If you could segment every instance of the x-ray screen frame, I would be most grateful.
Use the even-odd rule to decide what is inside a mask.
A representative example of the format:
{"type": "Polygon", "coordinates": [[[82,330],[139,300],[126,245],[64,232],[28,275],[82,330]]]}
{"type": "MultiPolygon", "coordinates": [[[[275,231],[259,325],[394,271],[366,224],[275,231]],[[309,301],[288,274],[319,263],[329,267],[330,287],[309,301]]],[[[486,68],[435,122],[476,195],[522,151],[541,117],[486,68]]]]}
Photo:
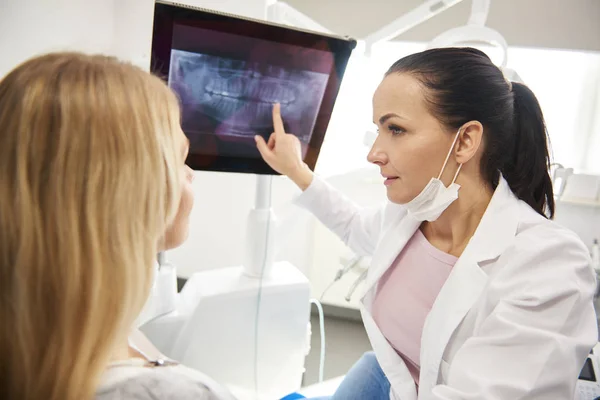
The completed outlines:
{"type": "MultiPolygon", "coordinates": [[[[195,50],[196,45],[202,48],[213,46],[219,57],[227,57],[228,48],[217,48],[217,43],[207,43],[201,38],[191,38],[187,34],[185,46],[174,42],[175,33],[178,28],[214,31],[216,35],[235,35],[241,39],[272,42],[275,47],[287,46],[303,53],[302,57],[296,55],[294,63],[305,62],[306,70],[329,75],[324,85],[323,97],[318,99],[320,106],[315,106],[316,114],[312,131],[303,145],[304,162],[314,170],[349,58],[356,45],[356,40],[297,29],[286,26],[168,2],[156,1],[155,8],[151,55],[151,71],[169,83],[171,60],[175,52],[195,52],[205,54],[203,50],[195,50]],[[311,52],[330,53],[330,63],[311,63],[311,52]]],[[[252,154],[239,154],[223,152],[219,150],[195,151],[193,144],[186,162],[192,169],[199,170],[262,174],[278,174],[263,161],[257,150],[252,149],[252,154]]],[[[265,52],[262,56],[278,61],[277,55],[265,52]]],[[[286,108],[282,104],[282,116],[286,124],[286,108]]],[[[214,139],[221,146],[222,138],[215,134],[214,139]]],[[[185,134],[190,136],[183,124],[185,134]]],[[[272,132],[272,122],[268,129],[272,132]]],[[[232,54],[239,50],[232,49],[232,54]]],[[[264,106],[261,110],[264,115],[264,106]]]]}

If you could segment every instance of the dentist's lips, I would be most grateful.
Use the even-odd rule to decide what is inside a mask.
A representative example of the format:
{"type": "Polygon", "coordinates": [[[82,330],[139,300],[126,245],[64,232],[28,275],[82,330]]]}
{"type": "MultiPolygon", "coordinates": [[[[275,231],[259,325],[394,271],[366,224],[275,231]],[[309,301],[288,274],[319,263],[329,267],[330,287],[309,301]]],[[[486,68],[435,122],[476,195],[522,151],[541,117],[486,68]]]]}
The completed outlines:
{"type": "Polygon", "coordinates": [[[399,177],[388,177],[384,176],[385,180],[384,179],[384,184],[385,186],[389,186],[395,182],[398,178],[399,177]]]}

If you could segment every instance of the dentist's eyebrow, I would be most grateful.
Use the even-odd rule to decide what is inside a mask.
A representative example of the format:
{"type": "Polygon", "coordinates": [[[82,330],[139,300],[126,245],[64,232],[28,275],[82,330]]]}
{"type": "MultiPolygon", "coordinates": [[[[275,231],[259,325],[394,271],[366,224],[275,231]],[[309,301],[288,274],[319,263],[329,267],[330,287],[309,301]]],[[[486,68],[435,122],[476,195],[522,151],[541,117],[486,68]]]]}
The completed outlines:
{"type": "MultiPolygon", "coordinates": [[[[384,124],[387,120],[393,117],[396,117],[401,119],[405,119],[405,118],[395,113],[388,113],[379,118],[379,123],[380,125],[384,124]]],[[[374,123],[376,123],[375,120],[374,123]]]]}

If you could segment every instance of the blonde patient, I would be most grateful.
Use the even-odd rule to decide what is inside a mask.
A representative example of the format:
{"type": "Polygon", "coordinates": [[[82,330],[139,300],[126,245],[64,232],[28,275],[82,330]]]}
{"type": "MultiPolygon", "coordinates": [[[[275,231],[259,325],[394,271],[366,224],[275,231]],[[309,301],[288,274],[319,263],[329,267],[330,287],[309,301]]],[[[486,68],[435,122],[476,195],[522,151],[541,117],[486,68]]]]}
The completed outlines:
{"type": "Polygon", "coordinates": [[[4,400],[159,399],[230,399],[230,394],[202,373],[186,369],[172,361],[158,362],[159,353],[134,330],[134,322],[146,301],[153,280],[153,267],[157,252],[178,246],[187,238],[188,221],[193,202],[191,186],[192,172],[185,164],[189,144],[180,127],[179,105],[175,96],[160,79],[113,58],[72,53],[56,53],[35,58],[19,66],[0,81],[0,356],[0,398],[4,400]],[[132,333],[147,351],[142,354],[128,345],[132,333]]]}

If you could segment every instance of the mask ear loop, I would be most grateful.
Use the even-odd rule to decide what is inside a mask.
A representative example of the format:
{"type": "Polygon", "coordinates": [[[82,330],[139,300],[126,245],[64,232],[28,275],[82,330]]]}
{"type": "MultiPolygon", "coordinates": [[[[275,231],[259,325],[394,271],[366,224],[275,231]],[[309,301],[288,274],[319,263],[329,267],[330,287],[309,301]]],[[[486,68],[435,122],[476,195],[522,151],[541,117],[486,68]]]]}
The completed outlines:
{"type": "Polygon", "coordinates": [[[454,184],[456,181],[458,175],[461,169],[463,164],[459,164],[459,166],[455,175],[451,184],[454,184]]]}
{"type": "MultiPolygon", "coordinates": [[[[447,164],[455,146],[460,135],[460,133],[461,129],[459,128],[456,135],[454,140],[445,160],[441,170],[437,179],[440,180],[443,172],[447,164]]],[[[462,164],[460,164],[452,182],[453,183],[455,183],[455,181],[462,166],[462,164]]]]}

